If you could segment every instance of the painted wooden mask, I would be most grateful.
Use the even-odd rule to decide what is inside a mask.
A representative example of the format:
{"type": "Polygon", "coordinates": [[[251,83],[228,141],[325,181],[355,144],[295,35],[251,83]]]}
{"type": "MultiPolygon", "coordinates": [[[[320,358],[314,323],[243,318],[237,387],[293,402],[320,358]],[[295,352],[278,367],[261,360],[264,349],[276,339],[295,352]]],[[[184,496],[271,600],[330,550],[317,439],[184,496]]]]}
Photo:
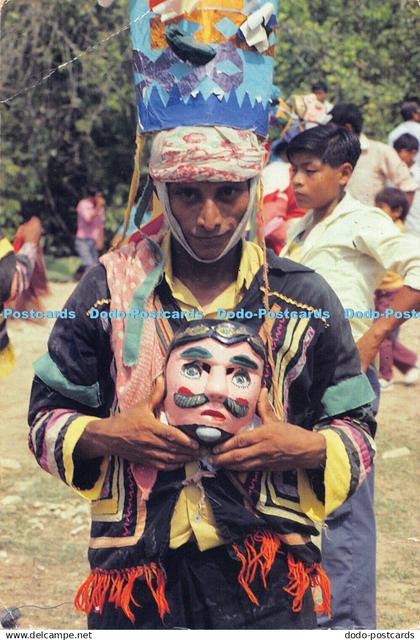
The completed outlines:
{"type": "Polygon", "coordinates": [[[164,403],[164,410],[169,423],[180,428],[187,434],[206,445],[210,445],[222,442],[249,425],[253,421],[260,392],[264,367],[265,354],[263,342],[246,327],[238,323],[226,322],[217,322],[213,320],[193,322],[176,335],[171,345],[166,367],[166,397],[164,403]]]}

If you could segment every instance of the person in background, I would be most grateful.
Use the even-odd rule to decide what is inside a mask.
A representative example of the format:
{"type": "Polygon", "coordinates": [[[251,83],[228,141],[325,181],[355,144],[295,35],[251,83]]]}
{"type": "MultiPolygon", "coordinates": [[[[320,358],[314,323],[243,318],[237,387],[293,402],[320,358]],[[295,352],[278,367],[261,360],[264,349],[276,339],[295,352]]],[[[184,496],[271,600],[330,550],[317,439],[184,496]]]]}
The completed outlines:
{"type": "MultiPolygon", "coordinates": [[[[419,370],[417,364],[417,355],[398,341],[398,328],[393,330],[382,342],[379,351],[380,360],[379,375],[379,381],[382,391],[393,387],[393,365],[404,375],[403,383],[407,385],[413,385],[419,380],[419,370]]],[[[404,221],[408,212],[408,201],[403,191],[390,187],[380,192],[376,197],[375,204],[389,216],[400,231],[404,233],[404,221]]],[[[375,308],[380,314],[385,313],[387,309],[393,308],[393,301],[404,284],[400,275],[394,272],[389,271],[375,292],[375,308]]]]}
{"type": "Polygon", "coordinates": [[[416,181],[417,187],[406,221],[406,231],[420,237],[420,164],[415,162],[416,155],[418,157],[419,143],[417,138],[409,133],[405,133],[395,140],[393,145],[400,158],[407,166],[414,180],[416,181]]]}
{"type": "Polygon", "coordinates": [[[333,104],[328,101],[328,95],[329,91],[328,86],[325,82],[320,81],[313,84],[311,88],[312,92],[316,97],[319,102],[323,104],[325,108],[326,114],[329,114],[333,108],[333,104]]]}
{"type": "Polygon", "coordinates": [[[105,216],[106,201],[102,192],[98,191],[95,195],[95,206],[97,211],[97,215],[99,222],[98,226],[98,230],[96,242],[96,248],[99,254],[101,253],[104,247],[105,216]]]}
{"type": "Polygon", "coordinates": [[[263,211],[258,213],[257,222],[258,237],[264,236],[267,247],[272,249],[278,256],[285,243],[288,227],[291,221],[304,215],[306,211],[297,206],[291,183],[290,165],[286,154],[288,141],[280,140],[272,145],[271,155],[272,161],[264,167],[262,174],[263,196],[263,211]]]}
{"type": "Polygon", "coordinates": [[[291,103],[294,110],[304,124],[305,130],[321,124],[327,124],[330,118],[329,113],[334,106],[326,100],[328,93],[328,86],[323,82],[319,82],[312,85],[312,93],[305,95],[296,94],[291,96],[291,103]]]}
{"type": "MultiPolygon", "coordinates": [[[[401,110],[401,114],[404,121],[394,128],[388,135],[388,144],[394,147],[394,143],[402,134],[408,134],[415,136],[420,146],[420,107],[419,102],[416,98],[405,101],[402,105],[401,110]]],[[[420,154],[417,153],[416,162],[420,166],[420,154]]]]}
{"type": "Polygon", "coordinates": [[[394,149],[379,141],[369,139],[362,133],[363,123],[362,113],[356,105],[351,103],[342,103],[335,106],[331,112],[331,125],[345,127],[359,137],[361,149],[361,154],[348,185],[347,191],[356,199],[366,205],[374,206],[376,194],[387,186],[389,182],[406,193],[410,205],[417,186],[408,169],[394,149]]]}
{"type": "MultiPolygon", "coordinates": [[[[35,262],[29,284],[29,286],[19,293],[10,305],[14,310],[18,311],[31,310],[43,310],[44,308],[42,301],[42,297],[49,294],[47,271],[44,260],[42,246],[38,240],[37,246],[35,262]]],[[[25,221],[17,230],[13,244],[14,254],[18,254],[25,241],[25,230],[32,227],[38,229],[41,224],[38,217],[22,214],[25,221]]],[[[44,320],[35,319],[34,322],[43,323],[44,320]]]]}
{"type": "MultiPolygon", "coordinates": [[[[402,235],[384,212],[355,200],[346,188],[351,180],[353,169],[358,166],[361,151],[358,136],[344,127],[319,126],[299,134],[289,144],[287,154],[292,166],[292,183],[298,205],[311,210],[291,228],[288,241],[281,255],[313,269],[325,278],[337,295],[345,309],[349,310],[351,329],[358,348],[362,365],[377,395],[379,391],[377,374],[371,363],[378,351],[382,342],[405,318],[394,316],[380,318],[374,325],[365,314],[360,318],[355,312],[365,312],[373,307],[374,291],[388,269],[392,269],[404,276],[404,285],[393,301],[393,309],[402,312],[420,308],[420,244],[414,236],[402,235]]],[[[375,520],[373,504],[374,478],[372,471],[358,493],[327,518],[328,535],[323,535],[322,550],[332,589],[332,627],[337,629],[376,628],[376,576],[375,563],[376,549],[375,520]]],[[[323,626],[329,624],[324,620],[320,620],[323,626]]]]}
{"type": "Polygon", "coordinates": [[[3,316],[3,308],[29,287],[37,256],[37,248],[42,232],[42,228],[38,218],[34,217],[28,222],[20,227],[20,234],[22,243],[16,255],[10,242],[2,233],[0,228],[0,379],[10,375],[15,363],[15,356],[13,348],[8,336],[6,320],[3,316]]]}
{"type": "Polygon", "coordinates": [[[79,277],[89,268],[97,264],[99,257],[98,248],[103,244],[103,240],[105,213],[105,202],[99,189],[91,187],[88,191],[88,196],[79,201],[76,208],[77,214],[77,230],[75,243],[75,247],[81,262],[81,267],[78,271],[79,277]]]}

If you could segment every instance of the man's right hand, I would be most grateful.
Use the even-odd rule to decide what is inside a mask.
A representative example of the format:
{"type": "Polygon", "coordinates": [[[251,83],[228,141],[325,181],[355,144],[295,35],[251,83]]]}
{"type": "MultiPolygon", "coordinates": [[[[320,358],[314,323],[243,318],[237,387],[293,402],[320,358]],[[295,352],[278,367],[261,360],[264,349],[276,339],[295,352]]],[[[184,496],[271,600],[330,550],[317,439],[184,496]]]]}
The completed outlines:
{"type": "Polygon", "coordinates": [[[160,405],[165,393],[163,377],[157,379],[157,383],[150,399],[140,402],[127,411],[105,419],[93,419],[87,426],[76,447],[75,457],[81,459],[88,459],[111,455],[118,456],[134,463],[148,466],[161,471],[171,471],[199,458],[199,445],[177,428],[162,423],[154,417],[154,410],[160,405]]]}

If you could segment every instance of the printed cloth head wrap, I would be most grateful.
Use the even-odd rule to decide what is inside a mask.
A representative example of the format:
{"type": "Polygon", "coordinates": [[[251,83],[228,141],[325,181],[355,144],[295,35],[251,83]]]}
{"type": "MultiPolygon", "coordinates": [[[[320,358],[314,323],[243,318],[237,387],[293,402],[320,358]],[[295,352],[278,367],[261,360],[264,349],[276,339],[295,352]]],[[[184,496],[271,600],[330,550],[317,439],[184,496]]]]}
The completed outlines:
{"type": "Polygon", "coordinates": [[[154,184],[172,234],[191,257],[199,262],[210,263],[220,260],[245,236],[248,223],[255,209],[258,181],[264,162],[265,150],[254,132],[238,130],[227,127],[198,127],[181,127],[161,132],[155,137],[152,145],[149,172],[154,181],[154,184]],[[167,186],[167,182],[192,182],[196,181],[225,182],[241,182],[250,180],[249,204],[240,222],[223,251],[216,259],[206,260],[199,257],[187,243],[181,228],[171,209],[167,186]]]}
{"type": "Polygon", "coordinates": [[[225,181],[242,182],[260,174],[263,167],[265,152],[264,146],[259,142],[255,132],[247,130],[239,130],[228,127],[181,126],[174,129],[163,131],[157,134],[153,141],[149,166],[149,173],[154,181],[167,182],[183,182],[202,181],[221,182],[225,181]]]}

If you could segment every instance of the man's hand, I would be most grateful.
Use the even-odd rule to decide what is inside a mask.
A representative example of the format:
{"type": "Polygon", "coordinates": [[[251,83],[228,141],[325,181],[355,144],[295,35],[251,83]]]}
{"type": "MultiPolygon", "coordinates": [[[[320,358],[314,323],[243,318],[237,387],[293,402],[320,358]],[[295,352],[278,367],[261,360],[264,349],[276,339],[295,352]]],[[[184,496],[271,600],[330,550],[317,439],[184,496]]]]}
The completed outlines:
{"type": "Polygon", "coordinates": [[[385,338],[375,333],[375,325],[373,325],[356,343],[360,358],[362,371],[366,373],[368,367],[378,353],[382,341],[385,338]]]}
{"type": "Polygon", "coordinates": [[[357,341],[356,345],[358,349],[361,361],[362,370],[366,372],[368,366],[377,354],[382,342],[391,332],[402,324],[411,316],[412,312],[416,312],[420,310],[420,291],[405,285],[401,288],[392,301],[392,309],[387,313],[375,321],[362,337],[357,341]]]}
{"type": "Polygon", "coordinates": [[[275,472],[300,468],[316,468],[325,464],[326,450],[326,441],[322,434],[310,431],[278,420],[268,400],[268,389],[262,389],[258,404],[258,412],[263,424],[251,431],[241,432],[220,446],[213,449],[212,462],[214,466],[237,471],[250,471],[254,470],[275,472]]]}
{"type": "Polygon", "coordinates": [[[113,455],[121,457],[131,462],[166,471],[174,470],[199,457],[199,445],[179,429],[162,423],[156,419],[153,412],[160,404],[164,396],[164,382],[162,376],[157,381],[154,391],[150,399],[140,402],[127,411],[109,418],[92,420],[87,426],[76,447],[75,456],[80,459],[86,459],[108,455],[113,455]]]}

